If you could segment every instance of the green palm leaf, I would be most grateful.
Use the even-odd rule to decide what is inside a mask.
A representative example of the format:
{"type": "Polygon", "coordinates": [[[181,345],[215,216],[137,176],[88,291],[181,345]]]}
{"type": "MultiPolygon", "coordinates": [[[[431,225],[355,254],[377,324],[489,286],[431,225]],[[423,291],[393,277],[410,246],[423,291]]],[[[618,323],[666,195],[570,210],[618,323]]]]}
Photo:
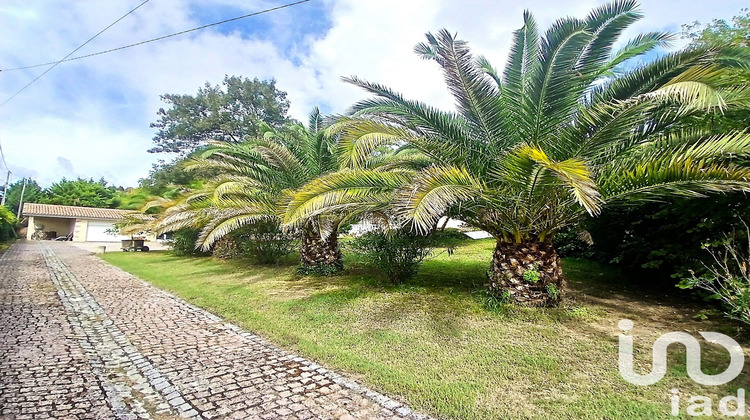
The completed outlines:
{"type": "Polygon", "coordinates": [[[412,222],[414,228],[423,233],[429,232],[450,207],[456,204],[468,202],[478,199],[481,195],[483,190],[483,185],[464,168],[453,166],[432,166],[420,172],[409,185],[398,193],[395,203],[401,214],[408,220],[412,222]]]}

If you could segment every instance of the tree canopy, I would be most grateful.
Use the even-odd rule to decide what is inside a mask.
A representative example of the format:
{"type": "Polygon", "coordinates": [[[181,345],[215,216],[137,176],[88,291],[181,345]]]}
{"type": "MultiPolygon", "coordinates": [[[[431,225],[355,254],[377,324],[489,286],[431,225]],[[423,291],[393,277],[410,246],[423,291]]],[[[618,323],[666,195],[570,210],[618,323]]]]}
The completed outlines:
{"type": "Polygon", "coordinates": [[[14,229],[15,231],[16,220],[15,215],[11,213],[9,209],[3,206],[0,206],[0,242],[13,238],[15,236],[14,229]]]}
{"type": "Polygon", "coordinates": [[[741,10],[739,14],[733,17],[730,23],[723,19],[714,19],[709,23],[704,25],[697,21],[682,26],[684,36],[691,39],[692,43],[699,45],[706,45],[727,44],[742,47],[750,47],[750,9],[745,8],[741,10]]]}
{"type": "Polygon", "coordinates": [[[43,201],[46,197],[44,191],[34,179],[27,178],[25,192],[23,187],[24,179],[16,181],[9,186],[7,199],[5,205],[14,215],[18,213],[18,208],[21,201],[21,194],[23,190],[23,201],[26,202],[38,203],[43,201]]]}
{"type": "Polygon", "coordinates": [[[108,186],[106,181],[103,178],[98,181],[82,179],[68,180],[64,177],[62,180],[53,184],[45,190],[46,196],[44,203],[51,204],[89,207],[110,208],[118,208],[119,202],[116,198],[118,190],[113,186],[108,186]]]}
{"type": "Polygon", "coordinates": [[[158,130],[153,140],[156,145],[148,152],[157,153],[168,152],[184,155],[213,140],[237,143],[248,137],[257,137],[262,122],[277,129],[292,121],[288,115],[289,103],[286,92],[277,89],[275,80],[250,79],[236,76],[226,76],[220,85],[212,85],[208,82],[194,95],[165,94],[160,97],[170,107],[160,109],[157,114],[159,119],[150,126],[158,130]]]}

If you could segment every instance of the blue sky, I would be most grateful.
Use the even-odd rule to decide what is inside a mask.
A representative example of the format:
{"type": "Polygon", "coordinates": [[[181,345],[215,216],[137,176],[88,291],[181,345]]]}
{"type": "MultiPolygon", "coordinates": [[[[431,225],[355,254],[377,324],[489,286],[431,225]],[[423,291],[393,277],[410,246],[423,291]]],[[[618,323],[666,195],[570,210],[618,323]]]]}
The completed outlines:
{"type": "MultiPolygon", "coordinates": [[[[317,105],[326,112],[340,113],[365,95],[340,81],[341,76],[355,75],[393,87],[407,96],[450,109],[451,101],[436,66],[413,55],[412,47],[423,39],[423,33],[446,27],[470,42],[475,52],[488,56],[500,69],[504,63],[512,31],[521,25],[521,10],[529,8],[543,27],[564,15],[583,16],[601,0],[529,0],[525,2],[489,0],[458,1],[454,0],[314,0],[297,6],[135,48],[59,65],[0,110],[0,139],[14,178],[32,176],[45,186],[63,177],[104,178],[116,185],[134,186],[155,161],[171,156],[148,154],[154,132],[149,126],[162,104],[158,96],[167,93],[194,94],[203,83],[219,84],[225,74],[277,79],[277,87],[288,92],[293,116],[303,121],[311,108],[317,105]]],[[[0,52],[0,69],[57,60],[143,0],[123,0],[115,2],[72,2],[64,0],[4,0],[0,5],[0,38],[5,42],[0,52]]],[[[152,0],[79,51],[79,55],[112,48],[284,4],[286,1],[196,0],[152,0]]],[[[644,0],[641,7],[645,16],[625,37],[645,31],[662,30],[679,31],[680,25],[696,20],[729,19],[747,3],[733,0],[719,2],[644,0]]],[[[44,67],[27,70],[0,72],[0,102],[4,100],[43,71],[44,67]]],[[[678,40],[675,49],[686,43],[678,40]]]]}

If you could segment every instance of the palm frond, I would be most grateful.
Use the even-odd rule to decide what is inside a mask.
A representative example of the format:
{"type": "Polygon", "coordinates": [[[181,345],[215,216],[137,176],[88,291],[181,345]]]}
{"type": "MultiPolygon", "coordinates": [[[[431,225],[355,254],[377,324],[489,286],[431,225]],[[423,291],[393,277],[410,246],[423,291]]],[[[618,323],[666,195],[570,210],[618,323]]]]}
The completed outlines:
{"type": "Polygon", "coordinates": [[[453,205],[478,199],[484,189],[481,182],[475,178],[464,168],[453,166],[432,166],[420,172],[407,187],[401,190],[395,200],[396,207],[400,209],[399,214],[412,223],[413,228],[422,233],[428,232],[446,212],[453,205]]]}
{"type": "Polygon", "coordinates": [[[550,150],[554,150],[555,144],[546,140],[554,137],[554,133],[571,120],[579,99],[587,86],[587,76],[574,69],[584,48],[590,41],[592,37],[585,22],[574,18],[560,19],[549,28],[541,42],[539,58],[540,64],[536,74],[531,76],[531,85],[528,91],[529,102],[523,111],[530,130],[527,142],[533,145],[541,145],[550,150]]]}
{"type": "Polygon", "coordinates": [[[558,162],[551,160],[543,150],[529,146],[520,149],[517,153],[521,156],[526,156],[538,165],[556,176],[571,192],[577,202],[586,209],[587,212],[592,215],[597,215],[601,209],[601,196],[594,181],[592,172],[584,161],[578,158],[573,158],[558,162]]]}
{"type": "Polygon", "coordinates": [[[342,170],[337,172],[320,176],[297,190],[288,192],[285,199],[284,212],[282,223],[286,225],[300,225],[311,218],[326,212],[340,211],[344,208],[352,208],[358,205],[372,205],[376,206],[380,203],[389,204],[390,200],[386,198],[413,178],[413,172],[400,170],[387,171],[365,170],[342,170]]]}
{"type": "Polygon", "coordinates": [[[513,33],[513,40],[511,47],[510,56],[503,73],[503,82],[501,90],[501,109],[504,119],[504,131],[513,139],[510,144],[517,144],[530,137],[532,124],[527,111],[530,107],[530,98],[528,92],[531,87],[531,80],[532,74],[537,74],[539,65],[539,45],[540,41],[536,23],[530,12],[526,9],[523,14],[524,26],[513,33]]]}
{"type": "Polygon", "coordinates": [[[601,5],[590,12],[585,21],[592,36],[590,40],[583,50],[574,69],[588,79],[582,82],[587,85],[602,74],[612,68],[607,66],[613,46],[625,29],[641,18],[642,14],[637,9],[637,2],[633,0],[620,0],[601,5]]]}
{"type": "Polygon", "coordinates": [[[487,57],[482,55],[476,58],[476,64],[478,68],[479,68],[495,82],[499,94],[502,87],[502,79],[500,75],[497,70],[493,66],[487,57]]]}
{"type": "Polygon", "coordinates": [[[441,58],[438,52],[439,48],[440,48],[437,40],[433,34],[428,32],[424,35],[427,39],[427,42],[421,42],[417,44],[414,48],[414,52],[423,59],[429,60],[433,60],[441,64],[441,58]]]}
{"type": "Polygon", "coordinates": [[[607,68],[613,69],[632,58],[640,56],[653,50],[658,47],[667,48],[670,46],[672,41],[676,38],[674,34],[667,32],[646,32],[638,35],[631,39],[622,47],[611,56],[607,68]]]}
{"type": "Polygon", "coordinates": [[[718,87],[720,80],[725,74],[722,68],[714,64],[692,66],[657,89],[642,95],[646,98],[658,101],[665,101],[678,103],[683,113],[696,110],[710,111],[715,107],[722,111],[727,107],[718,87]]]}
{"type": "Polygon", "coordinates": [[[446,112],[417,101],[406,100],[399,94],[384,86],[374,83],[367,82],[355,77],[342,79],[346,82],[362,88],[380,98],[361,101],[352,107],[352,111],[355,116],[378,114],[392,116],[403,123],[406,128],[417,130],[422,134],[441,137],[447,141],[458,144],[469,144],[471,140],[464,120],[458,115],[446,112]]]}
{"type": "Polygon", "coordinates": [[[428,35],[436,42],[432,47],[436,49],[435,53],[440,57],[439,63],[443,70],[444,77],[447,85],[457,102],[459,111],[467,120],[472,122],[476,129],[481,132],[486,139],[500,139],[504,137],[500,118],[497,87],[490,83],[483,70],[477,65],[466,42],[455,38],[453,34],[442,28],[436,36],[428,35]]]}
{"type": "Polygon", "coordinates": [[[314,107],[309,116],[308,131],[313,135],[324,129],[324,120],[323,116],[320,111],[320,110],[317,106],[314,107]]]}
{"type": "Polygon", "coordinates": [[[264,214],[249,214],[241,209],[225,212],[218,214],[213,214],[211,221],[202,228],[196,242],[196,247],[204,251],[209,251],[215,242],[232,232],[237,230],[246,225],[263,221],[275,221],[275,217],[264,214]]]}
{"type": "Polygon", "coordinates": [[[350,169],[364,168],[377,149],[386,146],[396,146],[404,143],[414,136],[413,133],[398,126],[383,124],[371,119],[361,118],[350,118],[342,117],[339,121],[328,128],[327,133],[338,133],[338,141],[336,153],[338,159],[338,167],[350,169]]]}
{"type": "Polygon", "coordinates": [[[705,197],[710,193],[721,193],[737,191],[750,192],[750,169],[741,166],[721,164],[711,164],[704,161],[694,161],[690,160],[678,162],[653,162],[637,166],[627,171],[620,172],[605,180],[602,186],[602,193],[607,203],[612,204],[625,201],[641,200],[645,201],[649,200],[658,201],[670,196],[705,197]]]}

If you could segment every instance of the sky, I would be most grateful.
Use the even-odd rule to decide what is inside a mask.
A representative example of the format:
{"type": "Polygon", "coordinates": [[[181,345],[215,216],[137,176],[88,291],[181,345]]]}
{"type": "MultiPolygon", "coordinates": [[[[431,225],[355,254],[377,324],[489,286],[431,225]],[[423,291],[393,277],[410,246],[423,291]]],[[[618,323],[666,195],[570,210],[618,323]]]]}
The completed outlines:
{"type": "MultiPolygon", "coordinates": [[[[407,96],[449,110],[453,105],[436,64],[419,59],[413,52],[413,46],[424,39],[424,33],[446,28],[468,42],[475,53],[487,56],[496,68],[503,68],[513,31],[522,25],[522,10],[531,10],[542,29],[566,15],[583,17],[602,0],[469,0],[311,0],[303,4],[141,46],[58,65],[0,109],[0,140],[13,180],[31,176],[44,187],[64,177],[103,178],[117,186],[136,186],[157,160],[173,160],[169,154],[148,154],[155,132],[149,124],[156,121],[162,94],[195,94],[204,83],[220,84],[225,75],[277,80],[277,88],[288,92],[291,116],[303,121],[315,105],[327,113],[342,113],[367,94],[341,81],[341,76],[355,76],[386,85],[407,96]]],[[[0,103],[7,99],[48,68],[5,70],[59,60],[144,0],[89,1],[81,0],[2,0],[0,10],[0,103]]],[[[75,53],[81,55],[102,51],[285,4],[292,0],[151,0],[75,53]]],[[[623,36],[623,41],[643,31],[680,31],[681,24],[731,18],[747,5],[746,0],[642,0],[640,9],[645,16],[623,36]]],[[[678,38],[671,48],[682,48],[688,41],[678,38]]],[[[0,175],[6,176],[0,161],[0,175]]]]}

